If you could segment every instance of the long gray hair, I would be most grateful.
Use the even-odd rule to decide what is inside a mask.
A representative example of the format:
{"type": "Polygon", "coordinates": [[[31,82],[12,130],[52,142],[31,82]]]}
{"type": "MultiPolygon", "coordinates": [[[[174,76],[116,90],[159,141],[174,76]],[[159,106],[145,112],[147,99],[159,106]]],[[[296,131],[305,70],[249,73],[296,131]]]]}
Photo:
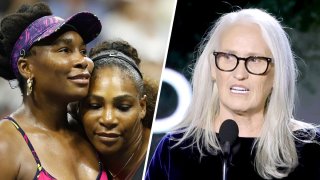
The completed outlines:
{"type": "Polygon", "coordinates": [[[214,81],[212,80],[210,58],[212,61],[212,52],[219,49],[219,43],[222,32],[232,25],[240,22],[247,23],[252,23],[258,25],[265,40],[272,54],[274,61],[275,74],[274,75],[273,89],[266,103],[265,110],[264,121],[260,137],[256,139],[255,144],[256,151],[255,160],[255,168],[259,175],[265,179],[286,177],[298,164],[298,158],[294,142],[295,136],[293,135],[294,127],[299,126],[299,128],[314,128],[309,124],[300,122],[293,119],[294,102],[296,91],[296,86],[297,70],[294,56],[286,33],[279,22],[271,15],[259,9],[245,9],[225,14],[217,21],[211,30],[203,40],[199,49],[199,56],[194,68],[192,80],[193,92],[193,96],[188,110],[183,121],[175,128],[175,132],[180,132],[185,133],[183,137],[179,139],[176,145],[180,144],[187,139],[192,139],[192,145],[196,145],[202,156],[205,151],[215,155],[221,149],[217,137],[213,130],[215,128],[214,121],[219,112],[219,103],[218,90],[214,81]]]}

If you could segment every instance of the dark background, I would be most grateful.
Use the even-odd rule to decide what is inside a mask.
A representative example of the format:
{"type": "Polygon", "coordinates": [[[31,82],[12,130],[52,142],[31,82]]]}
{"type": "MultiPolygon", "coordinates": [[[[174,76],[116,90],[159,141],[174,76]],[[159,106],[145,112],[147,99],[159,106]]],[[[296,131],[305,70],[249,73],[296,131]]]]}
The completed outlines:
{"type": "MultiPolygon", "coordinates": [[[[320,65],[319,61],[320,55],[320,1],[314,0],[309,0],[305,1],[301,0],[294,1],[290,0],[242,0],[220,1],[178,0],[174,20],[167,59],[166,64],[166,68],[174,69],[182,74],[188,79],[190,79],[190,68],[195,60],[197,47],[207,31],[214,23],[214,21],[224,13],[234,11],[241,8],[255,7],[264,9],[275,16],[286,28],[285,29],[290,37],[293,50],[296,54],[298,67],[300,72],[298,80],[298,89],[299,97],[297,101],[295,114],[297,119],[318,124],[319,124],[318,116],[320,116],[319,107],[320,94],[318,92],[320,88],[319,81],[320,71],[320,65]]],[[[177,95],[173,88],[167,83],[163,83],[162,85],[156,117],[161,118],[169,116],[175,110],[177,103],[177,95]]],[[[152,156],[157,144],[164,134],[153,134],[149,155],[149,161],[152,156]]]]}

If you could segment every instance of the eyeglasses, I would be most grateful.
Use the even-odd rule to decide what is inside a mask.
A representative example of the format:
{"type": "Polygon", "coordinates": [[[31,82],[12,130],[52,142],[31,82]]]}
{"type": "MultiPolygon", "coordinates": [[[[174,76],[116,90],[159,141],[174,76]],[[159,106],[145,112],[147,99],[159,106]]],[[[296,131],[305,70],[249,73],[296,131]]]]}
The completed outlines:
{"type": "Polygon", "coordinates": [[[246,61],[245,62],[245,67],[248,72],[255,75],[260,75],[264,74],[267,70],[272,59],[267,57],[257,56],[250,56],[246,58],[239,57],[235,55],[230,53],[220,52],[212,52],[215,57],[215,62],[216,66],[219,70],[224,71],[230,72],[236,69],[238,65],[240,60],[246,61]]]}

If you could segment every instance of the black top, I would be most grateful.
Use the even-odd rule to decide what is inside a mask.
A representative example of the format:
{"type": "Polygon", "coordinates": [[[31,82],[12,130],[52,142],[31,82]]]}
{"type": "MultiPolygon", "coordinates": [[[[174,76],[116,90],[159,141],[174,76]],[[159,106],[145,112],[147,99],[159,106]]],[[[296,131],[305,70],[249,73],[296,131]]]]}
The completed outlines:
{"type": "MultiPolygon", "coordinates": [[[[189,147],[191,141],[190,139],[174,148],[171,147],[177,142],[171,138],[180,138],[183,134],[168,134],[162,138],[150,162],[145,178],[153,180],[157,179],[162,180],[168,179],[173,180],[199,179],[222,180],[222,157],[221,153],[217,155],[207,155],[202,157],[200,162],[200,154],[196,146],[189,147]]],[[[228,170],[228,180],[251,180],[262,179],[255,170],[253,162],[254,162],[255,153],[252,149],[255,138],[247,138],[239,137],[236,143],[238,144],[232,149],[236,152],[231,159],[231,164],[228,170]]],[[[299,159],[299,165],[284,179],[289,180],[297,179],[308,180],[320,180],[320,145],[315,143],[304,143],[300,141],[295,142],[299,159]]],[[[307,139],[308,135],[308,131],[294,131],[295,135],[302,139],[307,139]]],[[[320,134],[318,129],[316,141],[320,142],[320,134]]]]}

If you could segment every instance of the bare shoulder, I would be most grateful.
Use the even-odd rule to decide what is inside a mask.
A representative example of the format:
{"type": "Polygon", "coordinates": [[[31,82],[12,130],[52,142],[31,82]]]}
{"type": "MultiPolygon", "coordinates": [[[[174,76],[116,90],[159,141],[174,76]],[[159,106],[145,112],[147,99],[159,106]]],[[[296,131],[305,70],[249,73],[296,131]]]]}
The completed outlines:
{"type": "Polygon", "coordinates": [[[18,150],[20,149],[19,146],[20,142],[18,140],[17,135],[17,131],[13,124],[10,121],[6,120],[0,120],[0,170],[1,178],[8,179],[16,179],[19,169],[19,163],[18,158],[19,158],[18,154],[19,154],[18,150]]]}
{"type": "Polygon", "coordinates": [[[0,120],[0,153],[6,152],[4,151],[7,150],[11,150],[11,149],[16,142],[16,137],[17,133],[16,133],[17,131],[13,124],[10,121],[6,120],[0,120]]]}

